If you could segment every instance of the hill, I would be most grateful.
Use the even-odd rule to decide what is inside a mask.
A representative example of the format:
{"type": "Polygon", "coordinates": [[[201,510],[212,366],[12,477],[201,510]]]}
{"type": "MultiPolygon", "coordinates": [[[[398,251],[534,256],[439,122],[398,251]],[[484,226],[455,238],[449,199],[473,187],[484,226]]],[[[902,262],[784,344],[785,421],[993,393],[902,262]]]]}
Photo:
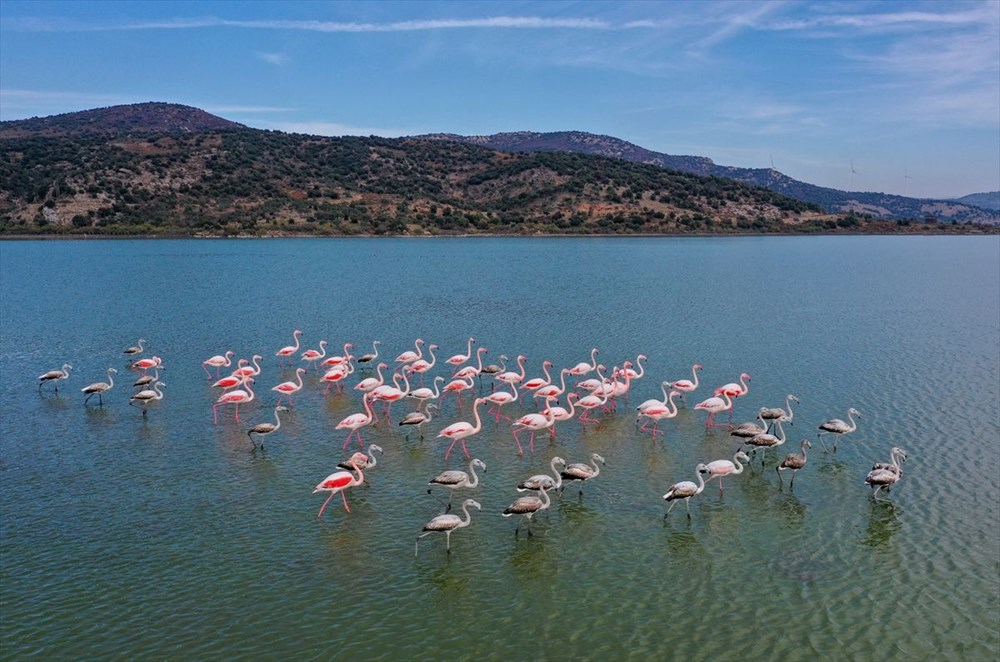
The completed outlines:
{"type": "Polygon", "coordinates": [[[994,191],[992,192],[987,192],[971,194],[955,199],[956,202],[971,205],[990,210],[1000,211],[1000,191],[994,191]]]}
{"type": "Polygon", "coordinates": [[[454,134],[428,134],[414,137],[422,139],[458,141],[506,151],[527,152],[559,151],[592,154],[652,165],[700,175],[731,179],[772,190],[795,199],[819,205],[826,211],[832,213],[854,212],[884,219],[923,219],[930,217],[950,221],[1000,224],[1000,215],[983,211],[982,206],[966,200],[925,200],[881,193],[861,192],[847,192],[813,185],[793,179],[774,169],[752,169],[717,165],[709,158],[697,156],[676,156],[655,152],[616,138],[576,131],[541,133],[524,131],[481,136],[465,136],[454,134]]]}
{"type": "MultiPolygon", "coordinates": [[[[509,153],[462,142],[423,139],[329,138],[251,129],[188,107],[165,104],[140,104],[0,124],[0,234],[166,234],[170,235],[285,234],[353,235],[362,234],[464,234],[471,233],[658,234],[775,232],[878,232],[927,231],[923,224],[877,222],[858,214],[828,215],[817,206],[729,179],[701,176],[603,156],[556,152],[509,153]]],[[[976,228],[947,225],[933,231],[969,231],[976,228]]]]}

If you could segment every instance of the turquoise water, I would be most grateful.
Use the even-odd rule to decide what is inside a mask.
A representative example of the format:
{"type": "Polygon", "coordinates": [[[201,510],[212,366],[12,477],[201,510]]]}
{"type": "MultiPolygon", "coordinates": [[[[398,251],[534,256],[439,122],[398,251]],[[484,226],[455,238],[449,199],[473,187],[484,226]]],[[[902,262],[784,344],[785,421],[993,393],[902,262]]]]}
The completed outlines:
{"type": "MultiPolygon", "coordinates": [[[[991,659],[1000,654],[1000,241],[994,237],[757,237],[697,239],[184,240],[180,241],[0,242],[0,645],[7,659],[96,657],[362,659],[743,659],[991,659]],[[354,391],[324,396],[314,371],[265,451],[253,452],[245,434],[250,424],[272,419],[273,386],[294,376],[273,357],[301,328],[303,350],[326,338],[333,355],[349,340],[366,353],[376,338],[389,361],[420,337],[440,345],[437,375],[470,335],[489,350],[486,360],[525,353],[530,378],[547,358],[563,368],[588,359],[593,346],[607,366],[647,354],[646,374],[619,409],[596,427],[562,422],[554,443],[539,435],[535,453],[518,456],[508,427],[488,419],[468,447],[489,466],[473,496],[484,506],[445,549],[442,535],[413,541],[440,507],[426,492],[426,482],[445,468],[465,468],[460,450],[446,463],[438,429],[472,415],[449,398],[423,440],[384,423],[362,434],[386,450],[362,487],[348,491],[349,514],[335,496],[321,521],[315,515],[326,496],[311,491],[346,456],[336,422],[362,408],[354,391]],[[735,421],[751,420],[759,406],[781,406],[788,392],[801,398],[785,446],[769,453],[769,464],[717,483],[664,520],[663,494],[673,482],[695,479],[695,464],[731,456],[738,443],[723,430],[705,431],[703,413],[684,408],[655,443],[634,425],[633,405],[660,394],[660,380],[688,378],[695,362],[705,365],[692,405],[744,371],[752,375],[749,393],[737,401],[735,421]],[[553,454],[582,462],[594,451],[608,461],[580,498],[572,486],[535,520],[530,539],[499,513],[516,498],[516,482],[546,469],[553,454]],[[213,391],[200,361],[231,349],[240,357],[265,355],[255,402],[241,410],[242,424],[212,422],[213,391]],[[852,406],[863,412],[857,431],[840,440],[836,454],[813,449],[792,490],[778,485],[774,461],[852,406]],[[164,362],[165,398],[143,416],[127,403],[134,377],[121,352],[140,337],[164,362]],[[884,502],[874,503],[863,478],[874,460],[886,460],[893,445],[909,452],[903,479],[884,502]],[[106,379],[107,367],[120,369],[102,407],[83,405],[82,386],[106,379]],[[75,368],[57,392],[37,389],[37,376],[68,361],[75,368]]],[[[505,413],[535,411],[520,400],[505,413]]],[[[394,420],[413,405],[394,405],[394,420]]]]}

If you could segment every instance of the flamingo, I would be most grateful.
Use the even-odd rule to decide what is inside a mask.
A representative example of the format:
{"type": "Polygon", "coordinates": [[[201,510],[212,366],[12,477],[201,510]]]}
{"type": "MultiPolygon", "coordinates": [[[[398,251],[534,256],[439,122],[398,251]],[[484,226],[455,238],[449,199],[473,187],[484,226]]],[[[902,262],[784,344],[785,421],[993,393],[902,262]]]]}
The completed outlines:
{"type": "Polygon", "coordinates": [[[598,353],[598,348],[594,347],[591,352],[591,363],[581,362],[571,368],[568,369],[568,374],[575,376],[583,376],[596,369],[597,366],[596,357],[598,353]]]}
{"type": "Polygon", "coordinates": [[[370,404],[373,395],[369,393],[363,396],[364,413],[355,413],[345,418],[338,423],[335,429],[349,429],[350,431],[343,445],[342,449],[346,449],[352,436],[357,435],[359,448],[363,448],[363,441],[359,429],[372,423],[374,416],[370,404]]]}
{"type": "Polygon", "coordinates": [[[416,410],[405,415],[403,419],[399,421],[398,426],[416,427],[420,433],[420,438],[424,439],[423,431],[423,426],[432,420],[431,408],[437,410],[437,405],[429,403],[426,408],[426,413],[416,410]]]}
{"type": "Polygon", "coordinates": [[[751,438],[747,439],[745,443],[754,447],[754,453],[758,447],[761,451],[761,466],[764,467],[764,456],[767,448],[775,448],[784,444],[786,440],[780,419],[774,422],[778,430],[778,435],[763,432],[751,438]]]}
{"type": "Polygon", "coordinates": [[[720,395],[724,393],[728,395],[732,398],[736,398],[748,393],[749,389],[747,382],[751,381],[751,376],[746,373],[741,373],[739,383],[729,383],[715,389],[714,395],[720,395]]]}
{"type": "Polygon", "coordinates": [[[303,388],[302,375],[308,370],[305,368],[296,368],[296,381],[286,381],[272,388],[271,390],[280,393],[277,404],[281,404],[281,399],[287,397],[289,407],[293,407],[292,396],[303,388]]]}
{"type": "Polygon", "coordinates": [[[144,349],[144,343],[147,341],[143,339],[139,339],[136,346],[127,347],[122,353],[128,356],[131,356],[143,353],[144,349]]]}
{"type": "Polygon", "coordinates": [[[300,342],[299,337],[303,332],[300,330],[294,330],[293,335],[294,345],[286,346],[280,349],[276,352],[276,356],[279,357],[279,366],[280,364],[280,359],[287,359],[294,355],[300,349],[300,342]]]}
{"type": "Polygon", "coordinates": [[[407,368],[409,372],[420,374],[421,376],[431,370],[434,366],[436,362],[436,357],[434,354],[434,350],[440,347],[436,344],[430,344],[427,349],[431,357],[430,361],[420,358],[410,363],[407,368]]]}
{"type": "Polygon", "coordinates": [[[518,484],[517,488],[518,492],[529,491],[538,491],[543,488],[549,490],[562,488],[562,476],[559,470],[557,470],[557,464],[565,467],[566,463],[562,457],[554,456],[550,462],[550,468],[553,475],[543,474],[533,475],[518,484]]]}
{"type": "Polygon", "coordinates": [[[327,357],[321,362],[320,366],[323,367],[337,366],[349,363],[353,358],[349,351],[355,346],[349,342],[344,344],[343,349],[343,354],[338,356],[335,355],[327,357]]]}
{"type": "Polygon", "coordinates": [[[450,536],[451,532],[459,528],[463,528],[469,525],[471,521],[471,515],[467,509],[471,506],[481,511],[481,505],[475,500],[470,498],[465,500],[462,505],[462,509],[464,514],[464,519],[452,514],[442,514],[435,517],[421,528],[425,532],[417,536],[415,547],[415,557],[418,553],[419,540],[433,532],[444,532],[446,536],[446,552],[450,554],[450,536]]]}
{"type": "Polygon", "coordinates": [[[163,399],[163,394],[159,389],[166,385],[162,382],[155,382],[152,390],[149,389],[140,391],[131,396],[129,403],[131,405],[135,402],[140,402],[142,405],[142,413],[143,417],[147,417],[147,407],[150,402],[163,399]]]}
{"type": "Polygon", "coordinates": [[[702,493],[705,487],[704,473],[708,471],[706,464],[697,464],[696,471],[699,481],[699,485],[695,485],[695,483],[690,481],[685,481],[679,482],[671,486],[663,497],[665,501],[672,502],[664,516],[664,520],[668,515],[678,500],[684,499],[686,506],[688,519],[690,519],[690,498],[702,493]]]}
{"type": "Polygon", "coordinates": [[[597,463],[605,464],[605,459],[600,455],[592,452],[590,464],[582,463],[575,463],[565,466],[560,473],[563,480],[563,489],[566,483],[576,481],[580,483],[579,490],[579,494],[582,495],[583,483],[597,477],[600,472],[600,467],[597,463]]]}
{"type": "Polygon", "coordinates": [[[519,384],[526,376],[524,363],[528,357],[520,354],[517,358],[517,362],[520,372],[507,371],[496,375],[496,379],[509,384],[519,384]]]}
{"type": "Polygon", "coordinates": [[[595,395],[601,395],[605,387],[609,386],[608,382],[609,380],[605,378],[603,373],[606,367],[600,363],[595,370],[598,376],[597,378],[592,378],[575,383],[575,388],[588,391],[595,395]]]}
{"type": "Polygon", "coordinates": [[[230,404],[235,406],[235,422],[239,423],[239,406],[242,404],[247,404],[255,399],[255,395],[250,386],[254,380],[249,377],[243,377],[243,389],[237,389],[225,392],[219,397],[213,407],[213,422],[217,424],[217,410],[219,406],[230,404]]]}
{"type": "Polygon", "coordinates": [[[327,384],[324,394],[325,395],[334,384],[338,384],[339,392],[343,394],[343,383],[346,378],[354,372],[353,365],[348,363],[333,366],[318,380],[327,384]]]}
{"type": "Polygon", "coordinates": [[[610,398],[613,402],[612,408],[615,412],[617,409],[617,398],[620,396],[626,397],[631,385],[632,376],[630,370],[632,363],[627,360],[623,365],[623,369],[616,374],[624,374],[625,378],[624,382],[618,381],[616,377],[612,380],[611,385],[612,389],[610,398]]]}
{"type": "Polygon", "coordinates": [[[681,391],[682,400],[686,407],[686,394],[695,391],[698,387],[699,383],[698,378],[698,371],[702,370],[703,366],[700,364],[694,364],[692,370],[693,380],[682,379],[671,383],[671,388],[681,391]]]}
{"type": "Polygon", "coordinates": [[[145,374],[139,377],[133,385],[135,387],[142,387],[155,382],[159,380],[158,369],[154,369],[154,374],[152,375],[145,374]]]}
{"type": "MultiPolygon", "coordinates": [[[[269,435],[280,429],[281,424],[279,412],[288,411],[287,407],[279,405],[274,408],[275,423],[266,422],[260,423],[252,427],[248,432],[248,437],[255,449],[257,446],[253,437],[254,433],[260,437],[269,435]]],[[[265,441],[261,440],[261,448],[263,451],[265,441]]]]}
{"type": "Polygon", "coordinates": [[[354,389],[366,393],[371,391],[384,384],[384,378],[382,374],[382,369],[388,367],[388,364],[384,362],[379,362],[376,367],[376,377],[369,377],[362,380],[357,384],[355,385],[354,389]]]}
{"type": "MultiPolygon", "coordinates": [[[[661,390],[663,394],[662,400],[654,398],[646,400],[636,407],[637,414],[636,423],[640,420],[645,409],[655,406],[666,406],[668,402],[668,389],[672,384],[668,381],[661,381],[661,390]]],[[[679,396],[684,394],[678,391],[679,396]]]]}
{"type": "Polygon", "coordinates": [[[215,367],[217,372],[216,377],[217,381],[220,377],[219,372],[222,367],[229,367],[231,364],[231,358],[236,353],[230,350],[225,353],[225,355],[216,355],[209,358],[202,362],[203,367],[209,380],[213,379],[208,369],[210,367],[215,367]]]}
{"type": "Polygon", "coordinates": [[[901,479],[902,473],[900,461],[907,458],[906,452],[896,446],[891,449],[891,464],[886,468],[878,468],[874,469],[868,473],[865,479],[866,484],[871,485],[873,498],[878,501],[877,493],[884,488],[887,491],[901,479]]]}
{"type": "Polygon", "coordinates": [[[551,383],[552,380],[548,370],[553,364],[551,361],[545,360],[542,365],[542,369],[545,376],[544,378],[533,378],[521,384],[520,388],[523,390],[535,390],[551,383]]]}
{"type": "Polygon", "coordinates": [[[739,450],[734,455],[733,461],[724,459],[711,462],[706,465],[702,472],[711,474],[708,480],[719,478],[719,484],[720,492],[723,491],[723,480],[725,476],[739,474],[743,472],[744,468],[740,461],[749,462],[750,458],[743,452],[739,450]]]}
{"type": "Polygon", "coordinates": [[[435,377],[433,384],[434,389],[423,387],[415,389],[407,393],[407,397],[413,398],[418,400],[417,408],[424,402],[428,400],[436,400],[440,397],[440,393],[438,389],[438,384],[444,381],[446,377],[440,376],[435,377]]]}
{"type": "MultiPolygon", "coordinates": [[[[495,416],[496,423],[502,417],[509,421],[511,420],[510,417],[501,414],[501,410],[502,406],[514,402],[518,399],[518,395],[515,384],[510,384],[511,392],[501,390],[493,392],[483,399],[491,403],[492,412],[495,416]]],[[[489,408],[487,411],[490,412],[489,408]]]]}
{"type": "Polygon", "coordinates": [[[67,363],[62,365],[61,369],[57,370],[51,370],[44,373],[38,377],[38,390],[41,391],[42,384],[48,381],[52,381],[56,392],[58,392],[58,382],[69,378],[70,372],[73,368],[73,365],[67,363]]]}
{"type": "Polygon", "coordinates": [[[252,374],[243,375],[236,372],[241,372],[243,366],[249,362],[245,359],[240,359],[239,362],[240,368],[232,374],[218,380],[212,384],[212,388],[222,388],[223,390],[227,390],[241,384],[244,376],[256,376],[252,374]]]}
{"type": "Polygon", "coordinates": [[[790,394],[786,396],[786,401],[787,413],[784,409],[778,408],[770,408],[762,407],[759,413],[759,417],[768,423],[768,427],[770,427],[770,421],[779,420],[792,424],[794,413],[792,410],[791,403],[793,401],[798,404],[800,400],[795,396],[790,394]]]}
{"type": "Polygon", "coordinates": [[[488,351],[486,347],[479,347],[476,353],[478,365],[474,367],[472,366],[467,366],[455,372],[452,377],[462,379],[479,377],[482,371],[482,354],[488,351]]]}
{"type": "Polygon", "coordinates": [[[506,366],[505,362],[509,359],[506,355],[501,355],[498,360],[500,364],[490,364],[483,367],[481,373],[492,377],[506,371],[506,366]]]}
{"type": "MultiPolygon", "coordinates": [[[[673,402],[673,398],[682,394],[679,391],[671,390],[667,398],[667,404],[658,403],[646,408],[646,410],[640,414],[640,417],[645,417],[654,421],[651,433],[654,440],[657,433],[666,434],[658,429],[658,425],[659,421],[676,417],[679,410],[677,405],[673,402]]],[[[647,427],[648,422],[639,429],[643,431],[651,430],[647,427]]]]}
{"type": "Polygon", "coordinates": [[[820,432],[817,435],[817,440],[822,442],[825,450],[825,443],[822,439],[822,435],[827,434],[834,434],[834,451],[836,451],[836,438],[857,430],[857,424],[853,417],[854,416],[861,418],[860,412],[852,406],[847,413],[850,424],[846,423],[840,419],[833,419],[822,423],[819,427],[820,432]]]}
{"type": "Polygon", "coordinates": [[[110,391],[113,387],[114,383],[112,374],[118,371],[114,368],[108,368],[107,374],[108,376],[108,382],[97,382],[84,387],[81,391],[87,395],[84,402],[85,406],[89,400],[94,394],[98,394],[99,398],[100,406],[103,407],[103,401],[102,396],[104,392],[110,391]]]}
{"type": "Polygon", "coordinates": [[[563,394],[566,389],[565,378],[569,371],[568,369],[562,369],[560,372],[560,385],[549,384],[541,387],[535,390],[534,395],[535,398],[544,397],[542,398],[552,397],[557,398],[563,394]]]}
{"type": "Polygon", "coordinates": [[[380,386],[372,390],[370,394],[373,400],[377,400],[385,403],[385,410],[384,414],[387,421],[391,421],[390,408],[391,404],[405,397],[409,391],[409,387],[405,372],[401,377],[398,373],[394,373],[393,378],[394,386],[384,385],[380,386]],[[399,389],[399,383],[400,378],[404,381],[405,389],[399,389]]]}
{"type": "Polygon", "coordinates": [[[362,355],[358,360],[358,364],[366,364],[376,360],[379,356],[378,349],[378,345],[380,345],[380,341],[376,340],[373,343],[373,352],[362,355]]]}
{"type": "Polygon", "coordinates": [[[457,366],[464,364],[471,358],[472,353],[471,346],[476,342],[474,337],[469,337],[468,342],[467,350],[466,354],[457,354],[452,356],[446,360],[446,363],[450,365],[457,366]]]}
{"type": "Polygon", "coordinates": [[[331,493],[319,510],[317,517],[321,518],[324,510],[329,502],[336,493],[341,493],[345,509],[350,514],[350,509],[346,501],[344,490],[360,485],[364,482],[364,476],[362,471],[357,465],[352,463],[352,467],[357,473],[356,477],[348,471],[338,471],[331,474],[317,485],[313,492],[314,494],[323,491],[327,491],[331,493]]]}
{"type": "Polygon", "coordinates": [[[445,455],[445,460],[447,460],[456,442],[461,441],[465,457],[470,457],[465,440],[468,437],[477,433],[481,430],[482,425],[478,409],[479,405],[486,400],[478,397],[474,402],[473,413],[475,421],[474,425],[463,421],[454,423],[439,431],[438,438],[443,437],[453,440],[445,455]]]}
{"type": "Polygon", "coordinates": [[[798,470],[802,469],[807,464],[807,449],[811,447],[811,442],[807,439],[803,439],[800,444],[801,454],[789,453],[776,467],[776,472],[779,478],[779,482],[782,482],[781,472],[789,469],[793,471],[790,487],[794,486],[794,478],[798,470]]]}
{"type": "Polygon", "coordinates": [[[375,454],[376,450],[379,454],[383,454],[383,449],[379,446],[375,444],[370,444],[368,448],[367,454],[363,452],[354,452],[349,459],[338,463],[338,468],[350,470],[352,467],[352,463],[356,464],[359,468],[366,471],[373,468],[377,465],[377,460],[375,454]]]}
{"type": "Polygon", "coordinates": [[[644,366],[641,362],[649,359],[645,354],[639,354],[636,359],[635,364],[639,366],[639,370],[635,371],[630,368],[626,368],[625,373],[633,380],[640,380],[644,375],[644,366]]]}
{"type": "Polygon", "coordinates": [[[451,508],[451,498],[455,490],[462,489],[471,489],[476,488],[479,484],[479,478],[475,471],[476,467],[481,468],[486,473],[486,465],[482,460],[474,458],[470,460],[468,467],[468,472],[460,470],[450,470],[442,472],[427,483],[432,487],[427,490],[428,494],[433,495],[433,486],[441,486],[449,489],[449,498],[445,512],[449,512],[451,508]]]}
{"type": "Polygon", "coordinates": [[[132,368],[146,371],[151,368],[157,368],[162,366],[162,359],[157,356],[153,356],[153,357],[136,361],[131,365],[132,368]]]}
{"type": "Polygon", "coordinates": [[[534,435],[536,431],[552,427],[555,421],[555,414],[551,407],[548,406],[552,398],[546,398],[547,414],[535,413],[526,414],[512,423],[513,435],[517,444],[519,455],[523,455],[523,449],[519,441],[519,432],[524,429],[531,430],[530,447],[533,454],[534,450],[534,435]]]}
{"type": "Polygon", "coordinates": [[[241,359],[239,363],[243,364],[232,373],[232,376],[240,377],[244,376],[257,377],[261,372],[261,368],[258,362],[263,358],[260,354],[254,354],[250,362],[246,361],[245,359],[241,359]],[[252,367],[248,364],[252,363],[252,367]]]}
{"type": "Polygon", "coordinates": [[[735,437],[744,438],[751,438],[767,432],[769,426],[763,422],[762,414],[767,409],[762,407],[758,412],[757,420],[760,420],[762,424],[760,425],[755,422],[745,422],[736,426],[731,426],[730,435],[735,437]]]}
{"type": "Polygon", "coordinates": [[[701,410],[708,411],[709,415],[705,422],[706,427],[728,427],[728,425],[715,423],[713,419],[716,414],[727,410],[731,412],[732,408],[732,401],[727,393],[723,393],[722,397],[714,396],[707,399],[695,405],[695,410],[701,410]]]}
{"type": "Polygon", "coordinates": [[[464,379],[453,379],[452,381],[445,385],[442,391],[442,402],[445,395],[449,393],[456,393],[458,400],[458,406],[460,409],[462,405],[461,392],[465,390],[469,390],[474,387],[474,383],[471,378],[467,381],[464,379]]]}
{"type": "Polygon", "coordinates": [[[320,350],[309,349],[302,353],[301,360],[306,361],[311,365],[325,357],[326,353],[325,349],[327,344],[327,340],[321,340],[318,345],[320,350]]]}
{"type": "Polygon", "coordinates": [[[421,345],[423,345],[425,341],[419,338],[415,339],[415,351],[406,351],[397,356],[395,360],[398,363],[408,364],[422,358],[422,354],[421,345]]]}
{"type": "Polygon", "coordinates": [[[589,416],[590,411],[598,407],[605,407],[608,401],[609,393],[603,390],[600,395],[593,393],[582,398],[577,401],[576,406],[584,410],[583,414],[578,419],[581,423],[585,422],[590,423],[600,423],[600,421],[589,416]]]}
{"type": "MultiPolygon", "coordinates": [[[[540,496],[528,496],[520,497],[504,510],[502,514],[505,518],[514,515],[521,515],[528,521],[528,536],[532,535],[530,527],[532,518],[536,513],[549,508],[551,501],[549,496],[545,487],[539,489],[540,496]]],[[[515,537],[519,533],[520,521],[515,531],[515,537]]]]}
{"type": "Polygon", "coordinates": [[[569,410],[557,405],[550,405],[540,412],[544,415],[548,415],[551,410],[554,420],[553,424],[550,428],[550,438],[554,439],[556,432],[556,428],[555,423],[568,421],[574,417],[575,413],[575,401],[580,395],[576,393],[570,393],[567,397],[567,401],[569,406],[569,410]]]}

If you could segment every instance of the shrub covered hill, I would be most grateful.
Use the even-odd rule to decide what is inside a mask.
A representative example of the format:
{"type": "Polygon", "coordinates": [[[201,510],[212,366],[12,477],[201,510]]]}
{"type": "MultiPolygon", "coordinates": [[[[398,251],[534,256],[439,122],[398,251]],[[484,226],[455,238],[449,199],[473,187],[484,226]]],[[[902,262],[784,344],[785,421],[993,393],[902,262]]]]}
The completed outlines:
{"type": "Polygon", "coordinates": [[[729,179],[702,176],[600,156],[566,153],[509,153],[455,141],[350,137],[330,138],[251,129],[190,107],[157,102],[0,123],[0,234],[251,235],[604,234],[984,231],[976,226],[876,221],[860,214],[825,215],[819,207],[729,179]]]}

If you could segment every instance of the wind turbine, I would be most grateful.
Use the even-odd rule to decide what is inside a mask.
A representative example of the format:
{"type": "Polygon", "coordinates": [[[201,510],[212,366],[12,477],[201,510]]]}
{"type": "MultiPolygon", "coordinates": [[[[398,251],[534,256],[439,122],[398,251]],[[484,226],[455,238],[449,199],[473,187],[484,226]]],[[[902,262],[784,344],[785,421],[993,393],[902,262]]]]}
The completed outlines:
{"type": "Polygon", "coordinates": [[[854,166],[853,159],[850,161],[851,181],[851,190],[853,191],[855,187],[855,176],[857,173],[854,166]]]}
{"type": "Polygon", "coordinates": [[[904,195],[908,198],[908,181],[913,178],[909,176],[907,169],[904,169],[904,195]]]}

